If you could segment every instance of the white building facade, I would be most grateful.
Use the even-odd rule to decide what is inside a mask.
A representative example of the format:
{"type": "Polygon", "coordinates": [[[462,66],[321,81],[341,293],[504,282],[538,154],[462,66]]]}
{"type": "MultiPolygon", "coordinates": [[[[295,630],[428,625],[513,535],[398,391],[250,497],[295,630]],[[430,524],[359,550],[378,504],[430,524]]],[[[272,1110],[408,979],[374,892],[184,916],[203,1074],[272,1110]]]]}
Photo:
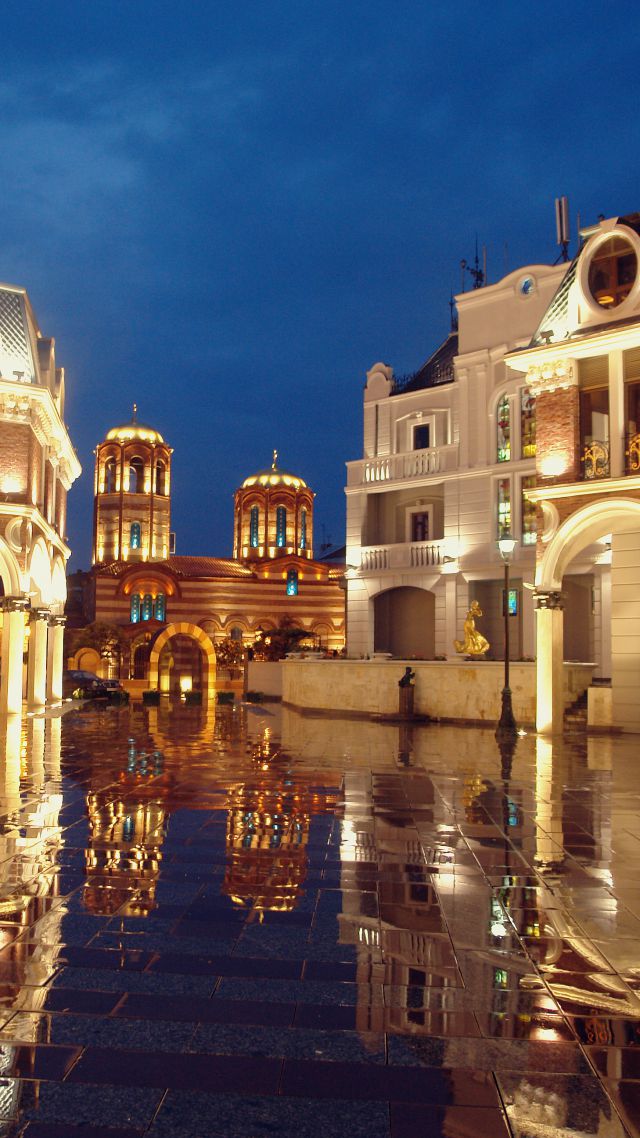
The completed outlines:
{"type": "Polygon", "coordinates": [[[477,625],[490,643],[489,658],[504,659],[503,568],[497,541],[508,532],[516,541],[509,592],[510,659],[525,660],[539,656],[537,726],[542,731],[560,730],[562,715],[562,661],[592,661],[595,678],[612,679],[614,725],[640,732],[640,660],[636,648],[640,618],[629,590],[640,592],[630,561],[640,569],[638,451],[640,380],[640,225],[634,216],[604,221],[584,232],[580,251],[572,264],[528,266],[511,273],[498,282],[457,296],[458,328],[414,376],[397,381],[390,366],[378,362],[369,370],[364,390],[364,457],[347,464],[347,652],[352,659],[387,653],[402,659],[460,659],[455,650],[471,600],[478,600],[482,613],[477,625]]]}
{"type": "Polygon", "coordinates": [[[70,552],[66,542],[66,494],[81,471],[64,422],[64,371],[56,366],[54,340],[43,337],[24,288],[0,284],[0,715],[20,713],[24,703],[35,709],[62,698],[64,606],[66,598],[65,564],[70,552]]]}

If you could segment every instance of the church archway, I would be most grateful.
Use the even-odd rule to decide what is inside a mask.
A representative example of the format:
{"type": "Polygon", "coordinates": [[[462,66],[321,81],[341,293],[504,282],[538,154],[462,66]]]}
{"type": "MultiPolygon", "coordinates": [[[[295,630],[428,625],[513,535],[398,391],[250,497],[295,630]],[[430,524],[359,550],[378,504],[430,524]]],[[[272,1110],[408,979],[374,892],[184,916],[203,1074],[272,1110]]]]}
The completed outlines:
{"type": "MultiPolygon", "coordinates": [[[[152,643],[149,659],[149,688],[161,688],[168,690],[167,681],[167,672],[163,669],[162,684],[160,663],[163,651],[172,639],[177,637],[191,639],[203,653],[203,664],[201,684],[201,690],[212,699],[215,691],[216,667],[216,657],[214,647],[209,637],[203,629],[189,622],[176,622],[161,630],[152,643]]],[[[173,677],[179,681],[180,677],[177,675],[173,677]]]]}
{"type": "Polygon", "coordinates": [[[378,594],[373,598],[374,608],[374,652],[389,652],[394,656],[407,659],[413,658],[428,659],[433,657],[435,650],[435,598],[432,592],[411,586],[400,586],[378,594]]]}

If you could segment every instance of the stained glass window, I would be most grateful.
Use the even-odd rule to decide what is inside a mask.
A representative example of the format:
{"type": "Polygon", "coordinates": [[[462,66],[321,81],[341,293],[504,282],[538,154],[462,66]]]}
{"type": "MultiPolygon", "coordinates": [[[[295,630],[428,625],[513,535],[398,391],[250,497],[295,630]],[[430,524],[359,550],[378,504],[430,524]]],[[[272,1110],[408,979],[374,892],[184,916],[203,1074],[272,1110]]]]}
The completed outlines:
{"type": "Polygon", "coordinates": [[[536,429],[535,406],[535,399],[527,387],[521,390],[521,456],[524,458],[535,457],[536,453],[536,429]]]}
{"type": "Polygon", "coordinates": [[[130,619],[132,623],[137,623],[140,619],[140,609],[141,599],[139,594],[132,594],[130,604],[130,619]]]}
{"type": "Polygon", "coordinates": [[[300,549],[307,549],[307,510],[303,508],[301,511],[300,520],[300,549]]]}
{"type": "Polygon", "coordinates": [[[498,539],[511,535],[511,494],[510,479],[500,479],[498,483],[498,498],[497,509],[498,531],[498,539]]]}
{"type": "Polygon", "coordinates": [[[298,595],[298,574],[297,570],[292,568],[288,571],[286,591],[287,595],[292,596],[298,595]]]}
{"type": "Polygon", "coordinates": [[[511,457],[511,424],[510,405],[508,397],[505,394],[500,400],[498,404],[497,415],[497,462],[509,461],[511,457]]]}
{"type": "Polygon", "coordinates": [[[534,475],[527,476],[522,479],[522,541],[523,545],[535,545],[537,538],[536,507],[525,495],[525,491],[536,486],[536,479],[534,475]]]}
{"type": "Polygon", "coordinates": [[[257,548],[259,543],[259,510],[258,506],[253,506],[250,511],[250,546],[253,548],[257,548]]]}
{"type": "Polygon", "coordinates": [[[141,543],[141,526],[139,522],[132,522],[130,529],[130,549],[135,550],[140,549],[141,543]]]}
{"type": "Polygon", "coordinates": [[[153,599],[151,594],[145,594],[142,600],[141,613],[141,621],[147,621],[151,619],[153,614],[153,599]]]}
{"type": "Polygon", "coordinates": [[[164,593],[158,593],[155,599],[154,608],[154,614],[156,619],[160,621],[166,621],[166,597],[164,593]]]}
{"type": "Polygon", "coordinates": [[[280,548],[284,547],[286,543],[286,508],[283,506],[278,506],[276,510],[276,546],[280,548]]]}

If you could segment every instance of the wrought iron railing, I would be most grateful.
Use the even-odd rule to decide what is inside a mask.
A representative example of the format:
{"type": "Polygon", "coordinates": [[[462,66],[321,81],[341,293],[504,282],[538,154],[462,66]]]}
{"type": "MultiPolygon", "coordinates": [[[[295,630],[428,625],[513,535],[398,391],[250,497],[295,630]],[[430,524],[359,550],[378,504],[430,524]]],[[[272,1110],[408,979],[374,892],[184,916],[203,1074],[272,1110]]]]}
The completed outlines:
{"type": "Polygon", "coordinates": [[[584,445],[581,460],[583,480],[594,480],[608,477],[610,472],[609,444],[599,440],[592,440],[584,445]]]}
{"type": "Polygon", "coordinates": [[[625,451],[626,467],[626,473],[631,474],[636,474],[640,473],[640,431],[627,436],[625,451]]]}

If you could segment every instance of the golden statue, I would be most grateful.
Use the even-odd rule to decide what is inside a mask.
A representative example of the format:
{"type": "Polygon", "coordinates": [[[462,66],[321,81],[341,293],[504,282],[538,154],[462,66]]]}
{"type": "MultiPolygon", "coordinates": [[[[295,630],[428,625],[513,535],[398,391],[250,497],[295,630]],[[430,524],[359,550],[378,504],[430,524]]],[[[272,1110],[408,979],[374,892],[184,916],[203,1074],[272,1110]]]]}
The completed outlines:
{"type": "Polygon", "coordinates": [[[490,642],[475,628],[475,618],[483,615],[477,600],[473,600],[467,614],[464,624],[464,641],[455,640],[454,645],[457,653],[474,657],[482,657],[490,647],[490,642]]]}

